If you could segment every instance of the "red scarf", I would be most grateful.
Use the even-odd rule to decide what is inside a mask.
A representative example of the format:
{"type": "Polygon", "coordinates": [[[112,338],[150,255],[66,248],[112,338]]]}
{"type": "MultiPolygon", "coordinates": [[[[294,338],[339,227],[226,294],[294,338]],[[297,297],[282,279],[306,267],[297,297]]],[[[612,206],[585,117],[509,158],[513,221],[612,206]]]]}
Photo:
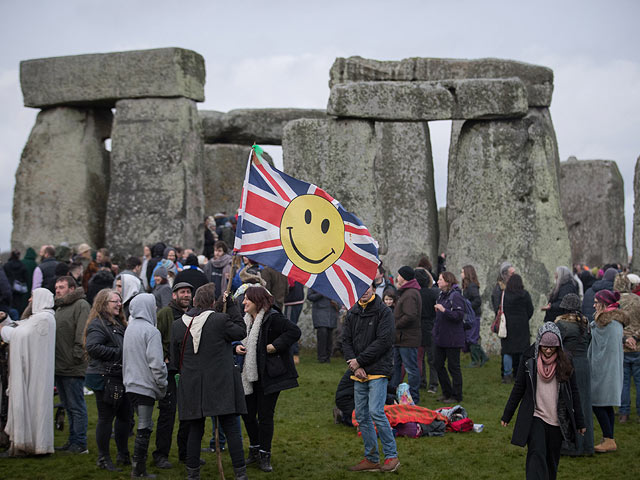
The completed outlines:
{"type": "Polygon", "coordinates": [[[546,382],[550,381],[555,375],[557,355],[557,350],[552,356],[547,359],[541,352],[538,353],[537,370],[538,375],[546,382]]]}

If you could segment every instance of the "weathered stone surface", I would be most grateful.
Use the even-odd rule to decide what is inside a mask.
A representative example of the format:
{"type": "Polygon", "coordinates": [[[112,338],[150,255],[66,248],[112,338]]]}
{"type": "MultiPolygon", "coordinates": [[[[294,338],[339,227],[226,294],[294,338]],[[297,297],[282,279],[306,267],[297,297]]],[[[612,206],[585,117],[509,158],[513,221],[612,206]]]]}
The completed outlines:
{"type": "Polygon", "coordinates": [[[111,111],[63,107],[47,109],[39,113],[23,152],[16,176],[13,206],[13,217],[12,246],[23,251],[30,246],[37,250],[43,244],[67,242],[72,245],[86,242],[95,247],[104,247],[104,222],[109,183],[109,152],[105,150],[104,140],[110,136],[112,117],[111,111]]]}
{"type": "Polygon", "coordinates": [[[578,160],[574,157],[569,157],[568,161],[560,163],[560,195],[563,216],[568,229],[573,263],[585,263],[590,266],[601,266],[607,263],[619,263],[623,265],[628,263],[625,235],[624,197],[624,183],[615,161],[602,160],[578,160]]]}
{"type": "Polygon", "coordinates": [[[447,218],[449,226],[448,247],[448,269],[456,273],[466,264],[475,265],[483,298],[482,341],[495,351],[500,348],[497,336],[487,331],[494,316],[490,298],[498,273],[499,263],[509,260],[523,278],[526,289],[530,292],[536,312],[530,330],[535,331],[542,319],[540,309],[547,301],[546,295],[550,292],[555,268],[561,265],[570,265],[571,255],[567,229],[562,217],[558,184],[559,163],[556,139],[548,109],[531,109],[523,119],[496,121],[468,121],[463,124],[449,166],[447,204],[447,218]]]}
{"type": "Polygon", "coordinates": [[[22,61],[20,65],[20,77],[25,106],[42,108],[61,104],[72,105],[113,107],[118,99],[153,97],[185,97],[198,101],[204,101],[205,66],[203,57],[194,51],[178,48],[157,49],[45,58],[22,61]]]}
{"type": "Polygon", "coordinates": [[[107,209],[106,230],[106,243],[119,256],[138,254],[144,244],[165,241],[171,244],[200,250],[203,242],[203,214],[202,165],[203,147],[199,119],[195,102],[182,98],[172,99],[152,99],[122,100],[117,103],[112,139],[111,168],[111,184],[107,209]]]}
{"type": "Polygon", "coordinates": [[[448,237],[448,228],[446,212],[446,206],[438,208],[438,219],[439,233],[438,250],[438,254],[442,253],[446,253],[447,249],[448,237]]]}
{"type": "MultiPolygon", "coordinates": [[[[204,145],[203,178],[204,208],[205,215],[212,215],[217,212],[224,212],[230,215],[235,215],[239,206],[244,178],[251,148],[245,145],[225,144],[217,144],[215,145],[204,145]]],[[[270,157],[265,151],[263,158],[273,163],[270,157]]]]}
{"type": "Polygon", "coordinates": [[[635,272],[640,271],[640,157],[638,157],[635,168],[634,179],[634,210],[633,223],[632,246],[632,271],[635,272]]]}
{"type": "Polygon", "coordinates": [[[433,180],[433,169],[428,126],[424,123],[399,123],[333,119],[323,120],[297,120],[285,125],[283,141],[283,159],[284,169],[302,179],[316,184],[338,199],[346,209],[358,215],[379,243],[381,259],[394,272],[404,264],[415,264],[423,253],[435,259],[438,239],[437,213],[433,180]]]}
{"type": "Polygon", "coordinates": [[[522,80],[526,86],[529,106],[541,107],[550,105],[553,91],[553,71],[549,68],[516,61],[492,58],[476,59],[471,60],[463,59],[431,58],[410,58],[398,61],[383,61],[367,59],[355,56],[347,58],[336,58],[330,72],[330,87],[340,83],[368,81],[438,81],[448,79],[499,78],[509,78],[516,77],[522,80]]]}
{"type": "Polygon", "coordinates": [[[402,121],[425,121],[430,120],[511,118],[525,115],[528,108],[526,91],[523,83],[517,78],[505,79],[447,80],[436,82],[415,82],[383,81],[354,82],[337,84],[332,87],[327,109],[328,114],[344,117],[402,121]]]}
{"type": "Polygon", "coordinates": [[[277,145],[282,144],[283,126],[290,121],[303,118],[312,119],[325,119],[327,115],[325,110],[319,109],[269,108],[271,109],[240,109],[232,110],[226,113],[214,111],[200,111],[203,127],[204,142],[212,144],[219,143],[233,143],[250,145],[254,143],[277,145]]]}

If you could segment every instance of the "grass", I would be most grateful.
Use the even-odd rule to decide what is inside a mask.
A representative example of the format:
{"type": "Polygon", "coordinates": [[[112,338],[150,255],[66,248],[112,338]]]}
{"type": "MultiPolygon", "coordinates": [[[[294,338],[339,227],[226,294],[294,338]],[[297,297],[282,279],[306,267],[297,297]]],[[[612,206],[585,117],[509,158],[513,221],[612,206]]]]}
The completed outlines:
{"type": "MultiPolygon", "coordinates": [[[[363,456],[363,445],[355,430],[333,423],[332,412],[335,388],[345,369],[345,363],[335,357],[330,364],[316,364],[314,351],[302,351],[300,368],[299,388],[282,392],[276,410],[276,429],[273,446],[273,471],[270,475],[250,467],[248,476],[253,479],[337,479],[383,475],[378,473],[350,473],[345,468],[358,462],[363,456]]],[[[525,449],[510,445],[512,426],[501,428],[499,420],[512,386],[500,384],[500,362],[496,356],[482,369],[463,368],[465,399],[462,404],[474,422],[485,424],[483,433],[448,433],[443,437],[413,439],[397,438],[399,456],[402,465],[399,472],[404,479],[520,479],[524,477],[525,449]]],[[[96,468],[95,426],[97,417],[94,397],[86,397],[89,411],[89,455],[55,454],[44,458],[0,459],[0,479],[129,479],[130,471],[114,474],[96,468]]],[[[561,458],[558,479],[640,479],[638,460],[640,456],[640,426],[633,411],[630,423],[623,425],[616,423],[615,430],[618,452],[582,458],[561,458]]],[[[162,479],[179,479],[187,477],[184,466],[177,463],[176,428],[170,461],[176,466],[171,470],[148,469],[162,479]]],[[[202,478],[219,478],[215,454],[202,453],[208,464],[201,469],[202,478]]],[[[422,389],[420,405],[435,409],[442,405],[422,389]]],[[[223,461],[226,479],[234,478],[229,456],[225,451],[223,461]]],[[[67,430],[55,433],[55,445],[61,445],[66,441],[67,430]]],[[[208,446],[212,425],[208,421],[202,446],[208,446]]],[[[601,432],[594,419],[596,440],[601,439],[601,432]]],[[[461,359],[462,366],[469,363],[468,354],[461,359]]],[[[243,431],[246,449],[248,439],[243,431]]],[[[115,447],[112,443],[112,452],[115,458],[115,447]]],[[[133,438],[129,447],[133,451],[133,438]]]]}

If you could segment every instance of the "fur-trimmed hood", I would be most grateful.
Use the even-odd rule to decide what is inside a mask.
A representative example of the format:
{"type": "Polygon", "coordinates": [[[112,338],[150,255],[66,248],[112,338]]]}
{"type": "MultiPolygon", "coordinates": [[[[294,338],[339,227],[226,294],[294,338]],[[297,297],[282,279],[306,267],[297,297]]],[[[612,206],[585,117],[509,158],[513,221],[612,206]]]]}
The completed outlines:
{"type": "Polygon", "coordinates": [[[603,328],[613,321],[616,321],[622,324],[623,328],[629,324],[629,317],[627,313],[619,309],[615,309],[617,310],[606,311],[599,314],[596,314],[595,321],[596,326],[603,328]]]}
{"type": "Polygon", "coordinates": [[[554,321],[554,323],[561,321],[579,324],[580,323],[584,322],[585,326],[586,324],[586,318],[582,315],[578,313],[564,313],[566,314],[559,315],[554,321]]]}
{"type": "Polygon", "coordinates": [[[59,298],[55,298],[55,309],[65,306],[70,305],[81,299],[86,299],[85,293],[82,287],[76,287],[73,291],[64,296],[59,298]]]}

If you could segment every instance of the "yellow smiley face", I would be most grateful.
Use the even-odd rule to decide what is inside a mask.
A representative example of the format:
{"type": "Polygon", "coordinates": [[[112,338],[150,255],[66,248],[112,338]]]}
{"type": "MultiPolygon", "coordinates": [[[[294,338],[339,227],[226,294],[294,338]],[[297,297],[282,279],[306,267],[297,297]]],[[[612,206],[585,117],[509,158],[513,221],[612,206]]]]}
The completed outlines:
{"type": "Polygon", "coordinates": [[[321,273],[339,259],[345,247],[344,236],[344,223],[336,207],[323,197],[308,194],[299,196],[292,200],[282,216],[280,228],[280,237],[285,252],[288,257],[297,267],[306,272],[314,274],[321,273]]]}

